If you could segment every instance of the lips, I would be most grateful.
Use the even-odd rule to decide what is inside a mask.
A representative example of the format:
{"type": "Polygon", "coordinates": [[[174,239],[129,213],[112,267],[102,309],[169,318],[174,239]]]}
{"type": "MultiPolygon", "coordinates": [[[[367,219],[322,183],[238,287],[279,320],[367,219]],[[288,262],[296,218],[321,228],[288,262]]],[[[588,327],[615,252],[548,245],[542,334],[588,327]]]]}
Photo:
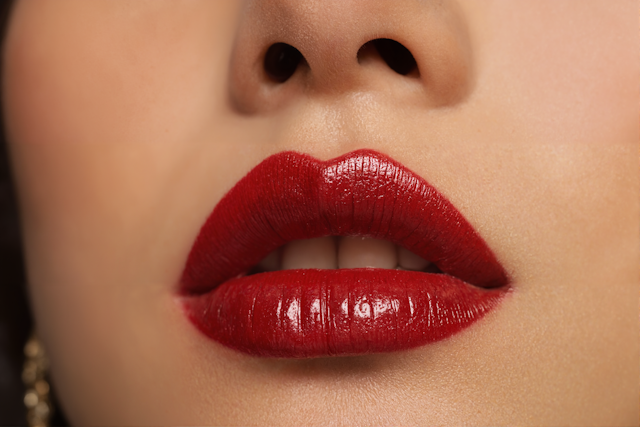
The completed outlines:
{"type": "Polygon", "coordinates": [[[179,289],[187,316],[205,335],[226,346],[254,356],[294,358],[364,354],[405,350],[444,339],[467,328],[497,306],[509,289],[506,273],[484,241],[454,206],[422,178],[390,158],[372,150],[359,150],[325,162],[294,152],[284,152],[271,156],[255,167],[222,198],[203,226],[189,255],[179,289]],[[324,236],[363,236],[390,241],[435,264],[442,273],[373,268],[341,269],[299,269],[248,274],[266,255],[291,241],[324,236]]]}

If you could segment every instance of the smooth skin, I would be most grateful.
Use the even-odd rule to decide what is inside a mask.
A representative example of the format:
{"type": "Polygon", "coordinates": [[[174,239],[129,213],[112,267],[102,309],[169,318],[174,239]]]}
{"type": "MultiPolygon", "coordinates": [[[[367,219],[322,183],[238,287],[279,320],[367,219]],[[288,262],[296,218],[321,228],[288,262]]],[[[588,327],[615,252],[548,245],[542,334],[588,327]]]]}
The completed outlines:
{"type": "Polygon", "coordinates": [[[4,45],[3,107],[21,206],[29,286],[37,329],[50,354],[54,387],[66,416],[76,425],[637,425],[640,418],[638,304],[640,278],[639,53],[637,1],[615,0],[263,0],[231,1],[191,0],[18,0],[4,45]],[[443,342],[403,353],[307,360],[266,360],[237,353],[205,338],[184,316],[175,295],[188,252],[204,220],[224,194],[253,167],[273,153],[294,149],[325,160],[359,148],[373,148],[405,164],[441,191],[480,232],[513,279],[513,292],[503,305],[473,327],[443,342]],[[262,54],[274,42],[287,42],[301,51],[307,62],[284,84],[269,82],[262,69],[262,54]],[[412,51],[420,73],[401,77],[374,54],[357,53],[365,42],[382,37],[396,40],[412,51]]]}

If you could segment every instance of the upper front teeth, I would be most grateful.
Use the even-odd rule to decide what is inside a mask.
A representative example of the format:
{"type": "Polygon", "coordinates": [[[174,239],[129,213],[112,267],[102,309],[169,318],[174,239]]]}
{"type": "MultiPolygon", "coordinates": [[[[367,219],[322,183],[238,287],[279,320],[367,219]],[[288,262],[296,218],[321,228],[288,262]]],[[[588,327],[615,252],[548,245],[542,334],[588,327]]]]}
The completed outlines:
{"type": "Polygon", "coordinates": [[[359,236],[357,237],[324,237],[290,242],[280,249],[269,254],[259,265],[260,270],[269,271],[292,269],[306,269],[310,268],[325,269],[348,268],[366,268],[364,267],[391,269],[397,268],[420,271],[425,269],[431,264],[417,255],[404,248],[399,247],[388,241],[359,236]]]}
{"type": "Polygon", "coordinates": [[[282,254],[281,269],[305,269],[309,268],[328,269],[333,269],[337,268],[336,253],[336,244],[332,236],[305,240],[298,240],[290,242],[283,247],[282,254]]]}
{"type": "Polygon", "coordinates": [[[362,268],[367,267],[391,269],[398,267],[398,260],[396,247],[392,242],[364,237],[342,237],[339,242],[337,254],[339,268],[362,268]]]}

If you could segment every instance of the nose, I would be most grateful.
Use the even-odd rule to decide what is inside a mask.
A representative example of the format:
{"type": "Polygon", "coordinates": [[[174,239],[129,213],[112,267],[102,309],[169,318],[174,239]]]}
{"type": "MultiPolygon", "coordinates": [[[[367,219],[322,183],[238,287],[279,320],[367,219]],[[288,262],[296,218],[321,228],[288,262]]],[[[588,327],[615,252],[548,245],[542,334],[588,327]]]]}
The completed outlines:
{"type": "Polygon", "coordinates": [[[242,114],[260,114],[274,111],[298,99],[306,97],[339,97],[349,93],[370,91],[385,92],[387,97],[393,97],[404,103],[426,108],[448,106],[462,101],[470,92],[472,80],[472,54],[464,18],[449,0],[248,0],[238,27],[230,65],[230,98],[232,106],[242,114]]]}

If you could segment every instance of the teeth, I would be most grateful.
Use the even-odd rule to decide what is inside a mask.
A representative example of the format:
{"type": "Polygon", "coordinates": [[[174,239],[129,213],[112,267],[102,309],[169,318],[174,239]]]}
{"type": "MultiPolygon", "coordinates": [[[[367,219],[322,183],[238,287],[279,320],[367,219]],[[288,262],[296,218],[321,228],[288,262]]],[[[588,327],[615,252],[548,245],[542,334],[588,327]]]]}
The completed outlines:
{"type": "Polygon", "coordinates": [[[359,268],[368,267],[390,269],[394,269],[398,264],[395,245],[388,241],[380,240],[364,237],[343,237],[339,243],[338,254],[338,264],[339,268],[359,268]]]}
{"type": "Polygon", "coordinates": [[[334,238],[330,237],[323,237],[321,238],[293,241],[284,246],[282,258],[282,270],[293,269],[304,269],[308,268],[327,269],[333,269],[337,268],[335,242],[334,238]]]}
{"type": "Polygon", "coordinates": [[[426,269],[430,263],[426,260],[422,258],[410,251],[402,247],[398,247],[398,261],[399,267],[403,269],[410,270],[420,271],[426,269]]]}
{"type": "Polygon", "coordinates": [[[292,269],[306,269],[310,268],[323,269],[350,268],[379,268],[439,272],[431,263],[408,250],[397,246],[390,242],[366,237],[323,237],[312,239],[292,241],[281,248],[271,253],[259,263],[257,271],[272,271],[292,269]]]}

